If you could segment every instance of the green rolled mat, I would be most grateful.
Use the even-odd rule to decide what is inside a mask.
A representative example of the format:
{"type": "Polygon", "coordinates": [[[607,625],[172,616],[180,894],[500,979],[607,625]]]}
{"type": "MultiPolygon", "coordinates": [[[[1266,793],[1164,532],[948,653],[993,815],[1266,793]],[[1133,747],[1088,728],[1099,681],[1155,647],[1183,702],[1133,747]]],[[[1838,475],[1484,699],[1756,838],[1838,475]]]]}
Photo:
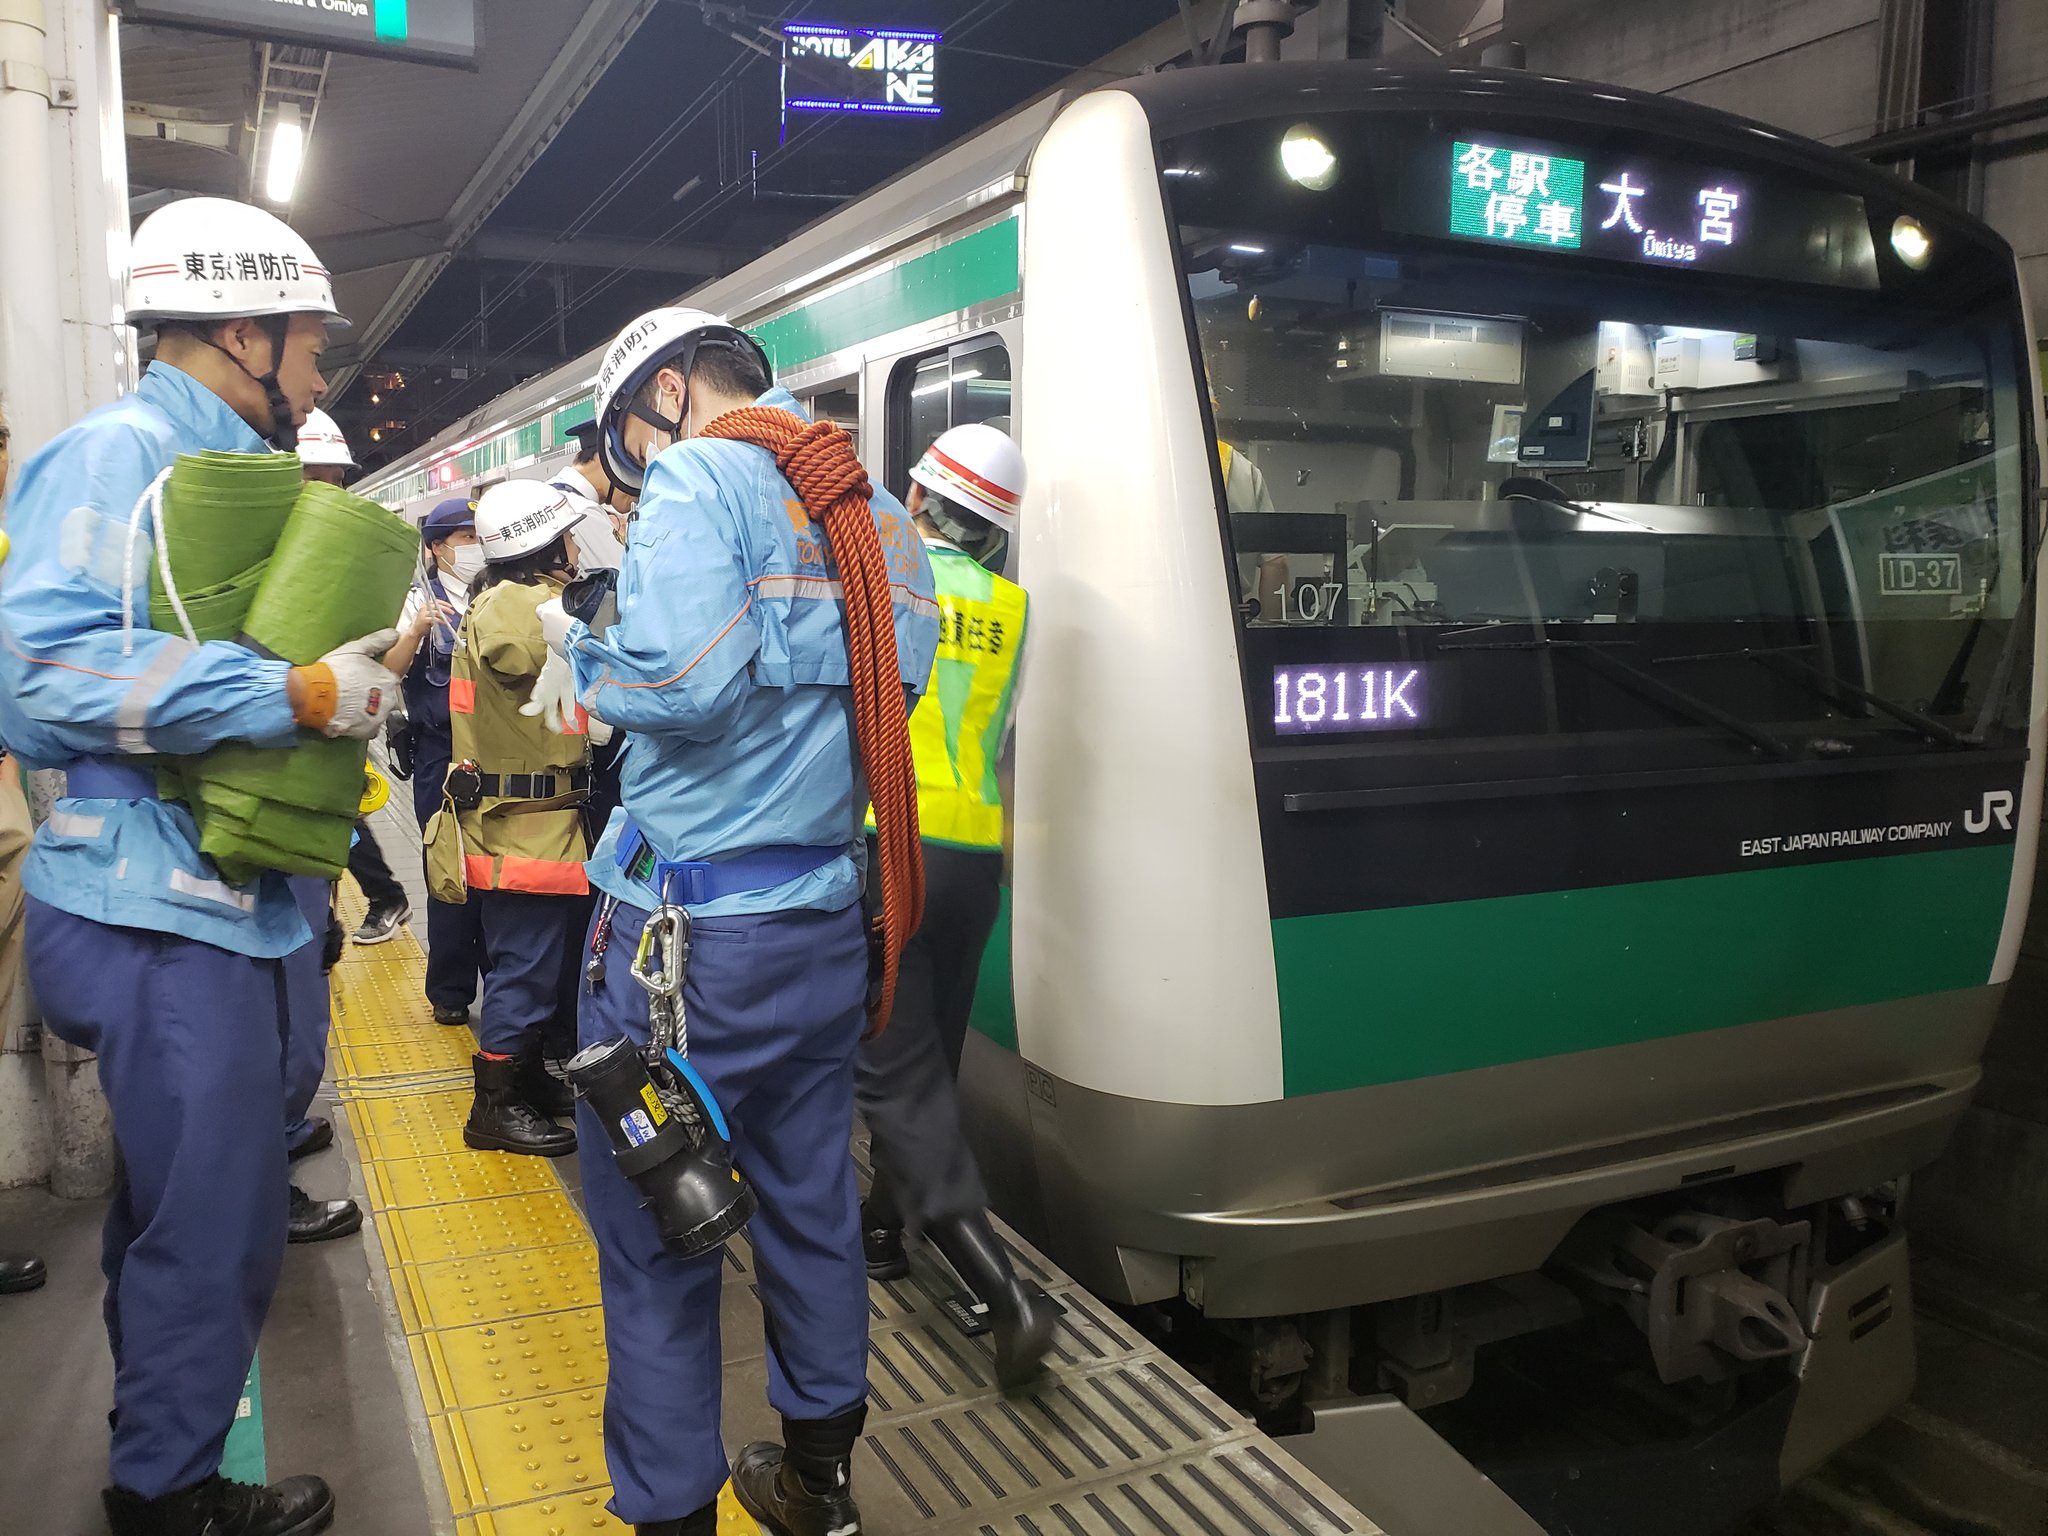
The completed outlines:
{"type": "MultiPolygon", "coordinates": [[[[228,582],[197,589],[186,586],[181,572],[177,573],[185,612],[198,641],[233,640],[243,633],[250,605],[270,563],[266,558],[228,582]]],[[[183,634],[183,628],[167,596],[160,590],[152,591],[149,615],[153,629],[183,634]]]]}
{"type": "Polygon", "coordinates": [[[258,645],[296,665],[310,664],[339,644],[396,624],[419,557],[419,536],[409,522],[377,505],[333,486],[315,483],[306,485],[273,555],[271,566],[247,617],[246,634],[258,645]]]}
{"type": "MultiPolygon", "coordinates": [[[[407,521],[334,486],[305,484],[251,601],[240,636],[247,644],[297,665],[308,665],[338,645],[395,624],[415,569],[419,537],[407,521]]],[[[179,765],[201,834],[200,847],[228,879],[241,883],[261,869],[334,877],[343,869],[364,786],[366,743],[303,734],[299,745],[285,752],[232,743],[179,765]]]]}
{"type": "MultiPolygon", "coordinates": [[[[260,571],[282,535],[302,490],[302,470],[296,455],[207,453],[179,456],[163,491],[162,530],[173,578],[187,603],[196,594],[237,585],[260,571]]],[[[161,587],[161,569],[152,557],[152,626],[176,630],[175,616],[161,587]]]]}

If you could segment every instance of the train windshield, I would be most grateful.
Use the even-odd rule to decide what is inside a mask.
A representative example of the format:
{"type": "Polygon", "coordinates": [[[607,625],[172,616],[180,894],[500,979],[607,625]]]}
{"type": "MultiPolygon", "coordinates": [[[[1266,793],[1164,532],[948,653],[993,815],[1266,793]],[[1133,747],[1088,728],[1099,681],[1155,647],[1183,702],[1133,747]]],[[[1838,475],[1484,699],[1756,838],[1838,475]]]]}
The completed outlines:
{"type": "Polygon", "coordinates": [[[1660,748],[1680,761],[1723,761],[1726,754],[1948,750],[2024,733],[2021,613],[2030,537],[2019,326],[2009,262],[1951,232],[1782,168],[1692,163],[1684,146],[1588,131],[1569,139],[1374,113],[1226,126],[1161,143],[1161,167],[1211,413],[1225,545],[1254,720],[1269,747],[1342,737],[1381,753],[1404,741],[1540,738],[1660,748]]]}

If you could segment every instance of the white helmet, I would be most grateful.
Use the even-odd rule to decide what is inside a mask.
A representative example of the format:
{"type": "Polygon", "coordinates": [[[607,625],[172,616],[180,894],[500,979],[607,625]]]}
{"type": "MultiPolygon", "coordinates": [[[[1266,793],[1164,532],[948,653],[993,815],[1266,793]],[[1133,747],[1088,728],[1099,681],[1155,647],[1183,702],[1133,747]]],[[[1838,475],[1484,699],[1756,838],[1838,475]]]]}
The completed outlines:
{"type": "Polygon", "coordinates": [[[1007,433],[984,423],[955,426],[938,437],[910,471],[910,478],[951,503],[990,522],[1007,534],[1014,534],[1026,479],[1025,464],[1020,451],[1007,433]]]}
{"type": "Polygon", "coordinates": [[[166,205],[146,217],[134,233],[124,302],[129,322],[139,326],[161,320],[212,320],[310,313],[322,316],[333,326],[346,324],[336,307],[329,272],[298,232],[270,213],[236,200],[193,196],[166,205]]]}
{"type": "Polygon", "coordinates": [[[345,436],[327,413],[315,408],[309,412],[306,422],[297,431],[297,454],[304,465],[356,467],[345,436]]]}
{"type": "Polygon", "coordinates": [[[476,503],[475,532],[487,563],[506,562],[546,547],[578,521],[579,514],[561,490],[536,481],[506,481],[488,488],[476,503]]]}
{"type": "Polygon", "coordinates": [[[667,307],[647,312],[630,323],[607,351],[595,380],[595,419],[599,432],[599,456],[608,477],[622,489],[637,492],[642,485],[642,468],[627,455],[623,435],[624,419],[635,413],[674,436],[682,426],[634,404],[634,395],[659,367],[674,366],[687,377],[697,348],[709,342],[752,352],[772,380],[772,365],[759,343],[718,316],[695,308],[667,307]]]}

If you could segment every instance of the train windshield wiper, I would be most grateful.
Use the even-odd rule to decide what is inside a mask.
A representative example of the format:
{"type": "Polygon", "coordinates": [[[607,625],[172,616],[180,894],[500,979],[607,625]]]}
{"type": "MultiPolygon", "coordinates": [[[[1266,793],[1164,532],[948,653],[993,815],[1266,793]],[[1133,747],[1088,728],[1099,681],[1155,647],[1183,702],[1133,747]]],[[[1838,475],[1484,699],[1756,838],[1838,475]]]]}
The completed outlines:
{"type": "Polygon", "coordinates": [[[1642,669],[1607,655],[1602,643],[1533,636],[1529,639],[1438,645],[1435,650],[1553,651],[1576,659],[1622,688],[1697,722],[1713,726],[1742,741],[1753,750],[1775,760],[1790,760],[1795,754],[1789,743],[1714,705],[1696,695],[1666,683],[1642,669]]]}
{"type": "Polygon", "coordinates": [[[1749,648],[1658,658],[1659,665],[1745,659],[1807,688],[1813,694],[1840,705],[1852,702],[1888,715],[1933,742],[1962,749],[1981,749],[1986,745],[1981,735],[1961,733],[1924,713],[1884,697],[1799,660],[1794,653],[1813,649],[1809,643],[1796,646],[1749,648]]]}

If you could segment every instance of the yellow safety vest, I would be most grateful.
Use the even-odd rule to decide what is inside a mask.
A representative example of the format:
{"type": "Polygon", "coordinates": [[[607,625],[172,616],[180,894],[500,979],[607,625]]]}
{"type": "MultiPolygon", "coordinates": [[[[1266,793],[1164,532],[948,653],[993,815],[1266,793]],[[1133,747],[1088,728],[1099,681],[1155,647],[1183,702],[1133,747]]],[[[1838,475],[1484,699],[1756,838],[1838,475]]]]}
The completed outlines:
{"type": "Polygon", "coordinates": [[[925,840],[977,851],[1001,850],[1004,813],[995,770],[1009,722],[1027,612],[1024,589],[988,571],[964,553],[945,545],[928,545],[940,618],[939,638],[930,681],[909,723],[918,787],[920,831],[925,840]]]}

